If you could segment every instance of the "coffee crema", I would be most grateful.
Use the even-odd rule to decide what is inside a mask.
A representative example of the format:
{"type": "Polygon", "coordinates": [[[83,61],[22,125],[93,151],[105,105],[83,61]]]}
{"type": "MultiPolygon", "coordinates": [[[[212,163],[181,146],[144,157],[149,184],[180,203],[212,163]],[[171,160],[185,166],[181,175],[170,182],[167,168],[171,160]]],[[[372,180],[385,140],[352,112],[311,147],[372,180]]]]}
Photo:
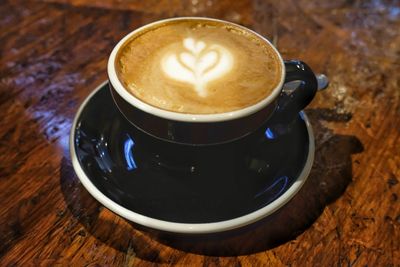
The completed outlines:
{"type": "Polygon", "coordinates": [[[228,112],[238,110],[252,105],[266,98],[280,83],[282,71],[280,58],[272,46],[255,34],[240,27],[218,21],[189,19],[171,21],[145,29],[139,32],[128,40],[119,51],[115,62],[118,77],[128,92],[145,103],[165,110],[182,113],[199,114],[211,114],[228,112]]]}

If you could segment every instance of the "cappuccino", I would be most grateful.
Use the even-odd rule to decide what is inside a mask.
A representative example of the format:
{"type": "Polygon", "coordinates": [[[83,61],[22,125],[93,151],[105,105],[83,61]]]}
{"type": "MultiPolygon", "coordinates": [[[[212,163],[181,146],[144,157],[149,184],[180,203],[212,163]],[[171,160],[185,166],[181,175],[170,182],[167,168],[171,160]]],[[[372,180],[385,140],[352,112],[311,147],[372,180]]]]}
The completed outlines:
{"type": "Polygon", "coordinates": [[[278,86],[282,78],[281,60],[278,54],[270,44],[255,34],[240,27],[219,21],[196,19],[170,21],[145,29],[130,38],[119,50],[115,63],[118,77],[128,92],[145,103],[165,110],[182,113],[197,114],[211,114],[228,112],[238,110],[253,105],[269,96],[272,91],[278,86]]]}

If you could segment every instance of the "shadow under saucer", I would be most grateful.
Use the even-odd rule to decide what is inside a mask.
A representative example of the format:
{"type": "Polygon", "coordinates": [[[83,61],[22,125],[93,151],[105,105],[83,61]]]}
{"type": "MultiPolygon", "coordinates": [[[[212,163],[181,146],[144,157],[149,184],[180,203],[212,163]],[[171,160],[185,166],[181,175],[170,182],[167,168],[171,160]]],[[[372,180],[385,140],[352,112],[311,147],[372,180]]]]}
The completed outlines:
{"type": "MultiPolygon", "coordinates": [[[[325,109],[315,110],[310,109],[307,113],[313,126],[317,144],[316,145],[315,161],[309,177],[297,195],[277,212],[253,224],[234,230],[211,234],[180,234],[164,232],[147,228],[133,223],[125,224],[118,232],[124,234],[112,235],[116,227],[121,227],[99,217],[100,211],[102,207],[85,189],[74,174],[70,161],[65,158],[61,161],[60,183],[63,194],[68,207],[74,217],[79,220],[89,233],[104,243],[121,251],[126,251],[133,248],[137,257],[150,261],[160,263],[165,262],[159,255],[160,251],[166,249],[165,245],[185,251],[194,253],[217,256],[235,256],[259,252],[279,245],[295,238],[311,225],[319,216],[327,204],[336,199],[343,193],[352,178],[352,167],[351,154],[363,151],[363,147],[359,140],[353,136],[337,135],[323,125],[321,121],[334,121],[341,122],[351,120],[350,114],[338,114],[334,111],[325,109]]],[[[224,216],[236,216],[238,215],[228,211],[224,216]]],[[[182,170],[170,169],[168,171],[174,173],[182,170]]],[[[217,156],[219,151],[213,151],[217,156]]],[[[165,166],[160,167],[165,171],[165,166]]]]}
{"type": "MultiPolygon", "coordinates": [[[[326,206],[341,196],[352,179],[352,167],[351,154],[363,152],[363,147],[360,141],[354,136],[336,135],[326,128],[317,128],[315,132],[319,135],[323,131],[332,136],[317,146],[314,166],[307,180],[297,195],[283,207],[273,214],[255,223],[237,230],[215,234],[198,236],[193,235],[187,236],[156,232],[151,233],[159,241],[170,246],[189,252],[214,256],[232,256],[252,254],[273,248],[294,239],[311,226],[320,215],[326,206]]],[[[309,113],[312,121],[318,111],[311,110],[309,113]]]]}

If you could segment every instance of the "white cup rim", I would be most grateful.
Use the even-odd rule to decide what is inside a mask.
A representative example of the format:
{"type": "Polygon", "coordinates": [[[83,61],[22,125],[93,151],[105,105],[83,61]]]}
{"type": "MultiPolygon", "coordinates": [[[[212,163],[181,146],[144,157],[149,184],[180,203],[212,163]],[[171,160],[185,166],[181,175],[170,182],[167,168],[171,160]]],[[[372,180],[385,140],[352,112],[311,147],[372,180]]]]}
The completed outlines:
{"type": "Polygon", "coordinates": [[[283,60],[277,49],[265,38],[259,34],[243,26],[227,21],[217,19],[202,17],[180,17],[178,18],[171,18],[157,21],[143,26],[131,32],[119,41],[112,51],[109,58],[107,68],[109,79],[116,92],[126,101],[133,106],[143,111],[159,117],[174,121],[193,122],[215,122],[226,121],[241,118],[253,114],[267,106],[275,100],[279,95],[283,86],[285,78],[285,68],[283,60]],[[226,23],[246,30],[260,38],[268,44],[269,44],[278,57],[281,69],[281,78],[278,84],[267,97],[257,103],[242,109],[223,113],[207,114],[191,114],[168,111],[151,105],[144,102],[127,91],[119,79],[115,67],[115,62],[118,51],[132,36],[148,28],[171,21],[185,20],[189,20],[191,19],[212,21],[226,23]]]}

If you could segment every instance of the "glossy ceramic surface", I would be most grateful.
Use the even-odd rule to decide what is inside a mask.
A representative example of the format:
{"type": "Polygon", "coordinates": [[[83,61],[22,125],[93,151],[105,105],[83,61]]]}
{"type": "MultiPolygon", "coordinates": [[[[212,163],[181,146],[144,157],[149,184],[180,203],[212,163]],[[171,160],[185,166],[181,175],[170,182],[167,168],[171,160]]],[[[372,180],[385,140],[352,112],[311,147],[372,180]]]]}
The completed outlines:
{"type": "MultiPolygon", "coordinates": [[[[293,195],[304,181],[311,166],[313,153],[313,145],[312,133],[303,113],[299,115],[286,135],[275,138],[275,134],[266,126],[248,137],[228,144],[202,147],[179,145],[161,141],[136,130],[120,113],[116,107],[106,84],[102,85],[83,105],[77,116],[71,138],[72,157],[77,159],[78,165],[74,164],[75,169],[86,188],[100,201],[114,211],[125,217],[125,212],[131,212],[139,217],[155,219],[159,221],[190,225],[215,223],[233,220],[266,208],[279,198],[283,204],[292,197],[286,194],[283,203],[281,197],[291,190],[293,195]],[[92,185],[96,188],[96,193],[89,190],[92,185]],[[296,190],[290,189],[297,180],[296,190]],[[312,153],[308,153],[311,146],[312,153]]],[[[138,221],[142,224],[146,224],[146,220],[138,221]]],[[[157,228],[157,224],[150,226],[157,228]]]]}

